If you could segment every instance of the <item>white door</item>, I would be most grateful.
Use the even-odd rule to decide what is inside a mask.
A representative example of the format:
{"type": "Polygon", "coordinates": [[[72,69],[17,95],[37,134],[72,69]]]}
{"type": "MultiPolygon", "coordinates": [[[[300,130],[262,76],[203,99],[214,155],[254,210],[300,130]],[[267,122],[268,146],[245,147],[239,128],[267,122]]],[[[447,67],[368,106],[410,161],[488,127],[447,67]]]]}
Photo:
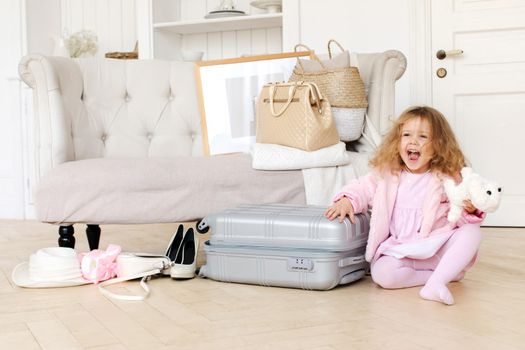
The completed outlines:
{"type": "Polygon", "coordinates": [[[432,69],[433,105],[446,115],[455,131],[463,150],[474,170],[489,179],[498,181],[503,186],[503,196],[499,211],[488,215],[484,225],[491,226],[525,226],[525,18],[525,0],[432,0],[432,69]],[[449,53],[446,58],[440,60],[436,56],[437,50],[463,50],[462,54],[449,53]],[[439,68],[446,69],[446,75],[442,79],[436,74],[439,68]]]}

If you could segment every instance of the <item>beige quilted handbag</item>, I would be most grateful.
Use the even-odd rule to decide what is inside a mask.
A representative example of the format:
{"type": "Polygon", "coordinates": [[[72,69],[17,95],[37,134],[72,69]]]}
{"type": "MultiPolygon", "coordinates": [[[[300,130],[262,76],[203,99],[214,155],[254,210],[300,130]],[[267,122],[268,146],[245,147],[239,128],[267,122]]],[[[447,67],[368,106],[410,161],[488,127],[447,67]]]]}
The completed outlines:
{"type": "Polygon", "coordinates": [[[308,151],[312,151],[339,143],[339,136],[331,112],[330,102],[323,98],[316,84],[314,83],[294,82],[296,83],[273,83],[264,85],[257,105],[256,142],[261,143],[279,144],[308,151]]]}

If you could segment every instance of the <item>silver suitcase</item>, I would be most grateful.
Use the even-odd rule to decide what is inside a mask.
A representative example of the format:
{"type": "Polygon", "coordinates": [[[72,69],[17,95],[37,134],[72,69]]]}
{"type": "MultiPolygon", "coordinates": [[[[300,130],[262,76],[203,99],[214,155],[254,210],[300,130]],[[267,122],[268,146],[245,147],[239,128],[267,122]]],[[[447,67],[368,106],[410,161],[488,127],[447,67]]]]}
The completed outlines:
{"type": "Polygon", "coordinates": [[[328,290],[340,284],[348,284],[363,277],[367,266],[364,257],[369,228],[369,214],[357,214],[355,226],[346,218],[342,224],[337,220],[330,221],[323,216],[327,207],[313,206],[298,206],[279,204],[266,204],[239,207],[208,216],[198,223],[199,232],[211,228],[210,240],[205,243],[204,248],[207,258],[207,264],[201,267],[198,275],[220,281],[319,290],[328,290]]]}

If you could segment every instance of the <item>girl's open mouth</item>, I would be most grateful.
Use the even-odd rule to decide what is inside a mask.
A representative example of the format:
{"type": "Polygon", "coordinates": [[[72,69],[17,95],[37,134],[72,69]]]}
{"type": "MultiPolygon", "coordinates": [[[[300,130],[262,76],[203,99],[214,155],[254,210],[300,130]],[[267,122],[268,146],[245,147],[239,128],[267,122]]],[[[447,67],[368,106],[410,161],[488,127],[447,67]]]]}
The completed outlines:
{"type": "Polygon", "coordinates": [[[411,161],[416,161],[418,160],[420,156],[420,152],[416,151],[409,150],[407,153],[408,153],[408,159],[411,161]]]}

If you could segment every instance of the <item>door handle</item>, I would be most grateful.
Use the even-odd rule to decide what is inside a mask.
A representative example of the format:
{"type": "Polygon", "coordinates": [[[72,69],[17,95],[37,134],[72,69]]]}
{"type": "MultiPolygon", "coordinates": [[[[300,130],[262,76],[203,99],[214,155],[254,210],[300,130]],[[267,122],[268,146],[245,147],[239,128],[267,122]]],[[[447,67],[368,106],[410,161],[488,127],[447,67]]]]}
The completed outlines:
{"type": "Polygon", "coordinates": [[[441,49],[436,52],[436,57],[440,60],[442,60],[450,56],[456,56],[464,54],[462,49],[458,49],[447,51],[441,49]]]}

